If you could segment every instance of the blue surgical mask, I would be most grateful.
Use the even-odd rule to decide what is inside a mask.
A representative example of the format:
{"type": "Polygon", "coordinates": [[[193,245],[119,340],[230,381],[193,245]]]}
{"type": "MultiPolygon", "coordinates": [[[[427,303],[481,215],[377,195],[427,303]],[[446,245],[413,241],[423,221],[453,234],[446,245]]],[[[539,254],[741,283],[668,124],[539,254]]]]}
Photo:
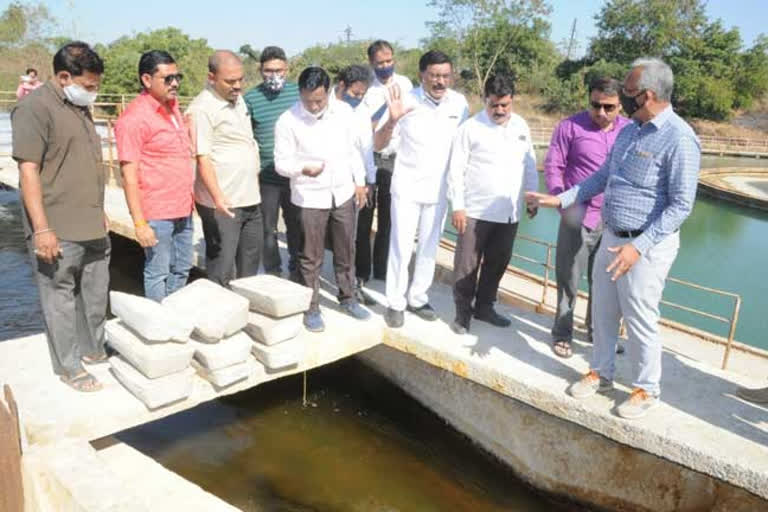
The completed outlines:
{"type": "Polygon", "coordinates": [[[395,66],[393,63],[392,65],[385,67],[378,68],[374,68],[374,72],[379,81],[384,82],[388,80],[392,76],[394,72],[395,66]]]}
{"type": "Polygon", "coordinates": [[[361,103],[362,99],[363,98],[354,97],[345,92],[342,96],[342,100],[348,104],[354,109],[361,103]]]}

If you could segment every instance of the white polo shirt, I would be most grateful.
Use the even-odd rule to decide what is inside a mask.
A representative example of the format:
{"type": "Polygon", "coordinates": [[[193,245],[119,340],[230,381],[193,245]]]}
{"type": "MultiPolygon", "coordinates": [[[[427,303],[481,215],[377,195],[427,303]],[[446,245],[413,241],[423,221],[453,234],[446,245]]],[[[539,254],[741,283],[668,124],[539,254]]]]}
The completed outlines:
{"type": "MultiPolygon", "coordinates": [[[[409,93],[413,88],[412,82],[407,77],[394,73],[391,78],[388,85],[383,83],[375,76],[365,95],[362,104],[358,108],[360,111],[364,107],[369,120],[372,121],[372,117],[383,107],[383,114],[380,118],[376,127],[376,132],[384,125],[389,118],[388,99],[388,88],[395,83],[399,86],[402,95],[409,93]]],[[[395,153],[394,147],[398,144],[393,138],[388,145],[379,152],[381,155],[389,156],[395,153]]]]}
{"type": "Polygon", "coordinates": [[[467,121],[459,128],[453,143],[447,180],[448,194],[453,210],[465,210],[468,217],[492,222],[513,223],[519,220],[524,191],[535,191],[539,188],[535,154],[528,125],[519,115],[513,113],[507,123],[499,125],[492,120],[484,109],[467,121]]]}
{"type": "Polygon", "coordinates": [[[358,123],[350,106],[342,102],[329,102],[326,112],[317,120],[304,109],[302,103],[298,101],[278,118],[275,128],[275,141],[274,154],[277,173],[290,179],[292,203],[300,207],[327,209],[341,205],[354,195],[355,185],[362,186],[366,183],[363,163],[355,144],[358,123]],[[319,165],[325,163],[324,171],[315,177],[306,176],[301,172],[307,165],[319,165]]]}
{"type": "Polygon", "coordinates": [[[425,204],[435,204],[446,198],[445,177],[447,172],[452,140],[460,124],[469,117],[468,103],[463,95],[451,89],[447,89],[440,102],[436,103],[419,87],[403,97],[404,108],[414,108],[399,120],[393,131],[393,139],[396,143],[394,148],[397,154],[391,185],[391,192],[393,196],[425,204]]]}

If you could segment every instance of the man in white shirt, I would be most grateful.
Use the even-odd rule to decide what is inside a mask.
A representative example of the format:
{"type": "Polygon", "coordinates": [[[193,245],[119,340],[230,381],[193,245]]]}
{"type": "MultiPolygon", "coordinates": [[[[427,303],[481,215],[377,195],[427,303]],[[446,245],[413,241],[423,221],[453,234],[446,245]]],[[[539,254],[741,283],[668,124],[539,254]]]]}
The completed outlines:
{"type": "MultiPolygon", "coordinates": [[[[394,140],[374,154],[376,168],[374,194],[368,195],[372,200],[359,212],[356,251],[356,275],[358,279],[358,285],[362,285],[372,277],[383,281],[386,277],[390,234],[391,200],[390,188],[396,153],[394,140]],[[372,249],[370,237],[375,210],[377,218],[377,228],[372,249]]],[[[369,120],[378,132],[390,117],[387,106],[388,88],[396,84],[403,95],[410,92],[413,87],[410,79],[394,72],[396,64],[393,47],[386,40],[376,40],[368,47],[367,52],[369,63],[374,75],[374,79],[365,95],[361,109],[365,109],[369,120]]]]}
{"type": "Polygon", "coordinates": [[[291,202],[299,208],[304,239],[299,254],[299,266],[305,285],[314,289],[309,311],[304,314],[304,325],[309,331],[318,332],[324,331],[324,323],[319,307],[319,279],[324,256],[326,231],[330,227],[336,281],[342,310],[354,317],[363,320],[370,317],[370,313],[359,305],[354,294],[355,279],[353,265],[356,208],[365,203],[365,173],[362,160],[355,146],[356,131],[355,117],[351,108],[343,102],[329,102],[330,78],[324,70],[318,67],[310,67],[301,72],[298,80],[300,101],[279,117],[275,129],[275,166],[277,173],[290,178],[291,202]]]}
{"type": "Polygon", "coordinates": [[[208,86],[194,99],[187,110],[197,157],[197,176],[194,190],[197,210],[202,222],[206,246],[206,269],[209,279],[226,286],[231,279],[251,276],[258,273],[263,243],[263,229],[259,180],[260,163],[258,145],[253,135],[248,109],[242,97],[243,67],[240,58],[231,51],[219,50],[209,58],[208,86]]]}
{"type": "Polygon", "coordinates": [[[404,95],[396,84],[391,87],[389,100],[389,118],[374,135],[374,146],[377,150],[386,147],[393,139],[398,154],[392,178],[392,230],[390,238],[386,285],[386,293],[388,304],[385,320],[390,327],[403,326],[405,309],[426,320],[437,320],[437,315],[428,302],[427,292],[434,278],[435,258],[447,207],[446,190],[446,175],[452,141],[458,127],[469,115],[467,102],[463,95],[449,88],[452,83],[453,71],[450,57],[439,51],[431,50],[420,57],[419,64],[422,86],[404,95]],[[418,240],[413,280],[409,289],[408,282],[408,267],[417,234],[418,240]]]}
{"type": "MultiPolygon", "coordinates": [[[[466,122],[459,128],[453,143],[448,176],[448,195],[453,209],[452,222],[458,233],[457,245],[454,260],[454,299],[456,307],[456,317],[450,328],[459,335],[468,332],[471,316],[499,327],[510,326],[510,320],[496,312],[493,307],[500,282],[510,259],[518,224],[524,191],[536,191],[538,184],[535,155],[528,125],[520,116],[512,112],[514,83],[510,77],[501,75],[488,78],[485,86],[485,108],[466,122]]],[[[530,208],[529,217],[537,212],[530,208]]]]}

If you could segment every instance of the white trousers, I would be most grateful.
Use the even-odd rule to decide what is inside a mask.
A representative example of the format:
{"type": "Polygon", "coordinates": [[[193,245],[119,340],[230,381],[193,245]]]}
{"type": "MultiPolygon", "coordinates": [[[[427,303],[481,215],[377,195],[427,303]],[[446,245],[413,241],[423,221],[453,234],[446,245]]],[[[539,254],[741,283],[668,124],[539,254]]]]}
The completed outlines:
{"type": "Polygon", "coordinates": [[[436,204],[419,203],[398,197],[393,195],[391,203],[391,227],[386,282],[386,295],[389,307],[398,311],[404,310],[407,306],[420,307],[428,302],[427,292],[433,281],[434,275],[436,254],[443,228],[448,202],[444,199],[436,204]],[[408,284],[408,268],[415,244],[416,246],[416,256],[413,279],[409,289],[408,284]]]}

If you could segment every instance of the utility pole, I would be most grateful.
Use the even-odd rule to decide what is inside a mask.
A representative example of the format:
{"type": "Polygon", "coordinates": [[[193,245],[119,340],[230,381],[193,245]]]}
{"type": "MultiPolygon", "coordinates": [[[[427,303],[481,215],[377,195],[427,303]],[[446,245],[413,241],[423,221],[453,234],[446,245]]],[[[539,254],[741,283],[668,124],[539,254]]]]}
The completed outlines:
{"type": "Polygon", "coordinates": [[[574,48],[576,31],[577,18],[574,18],[572,25],[571,33],[567,49],[566,56],[566,60],[571,60],[571,54],[574,48]]]}

